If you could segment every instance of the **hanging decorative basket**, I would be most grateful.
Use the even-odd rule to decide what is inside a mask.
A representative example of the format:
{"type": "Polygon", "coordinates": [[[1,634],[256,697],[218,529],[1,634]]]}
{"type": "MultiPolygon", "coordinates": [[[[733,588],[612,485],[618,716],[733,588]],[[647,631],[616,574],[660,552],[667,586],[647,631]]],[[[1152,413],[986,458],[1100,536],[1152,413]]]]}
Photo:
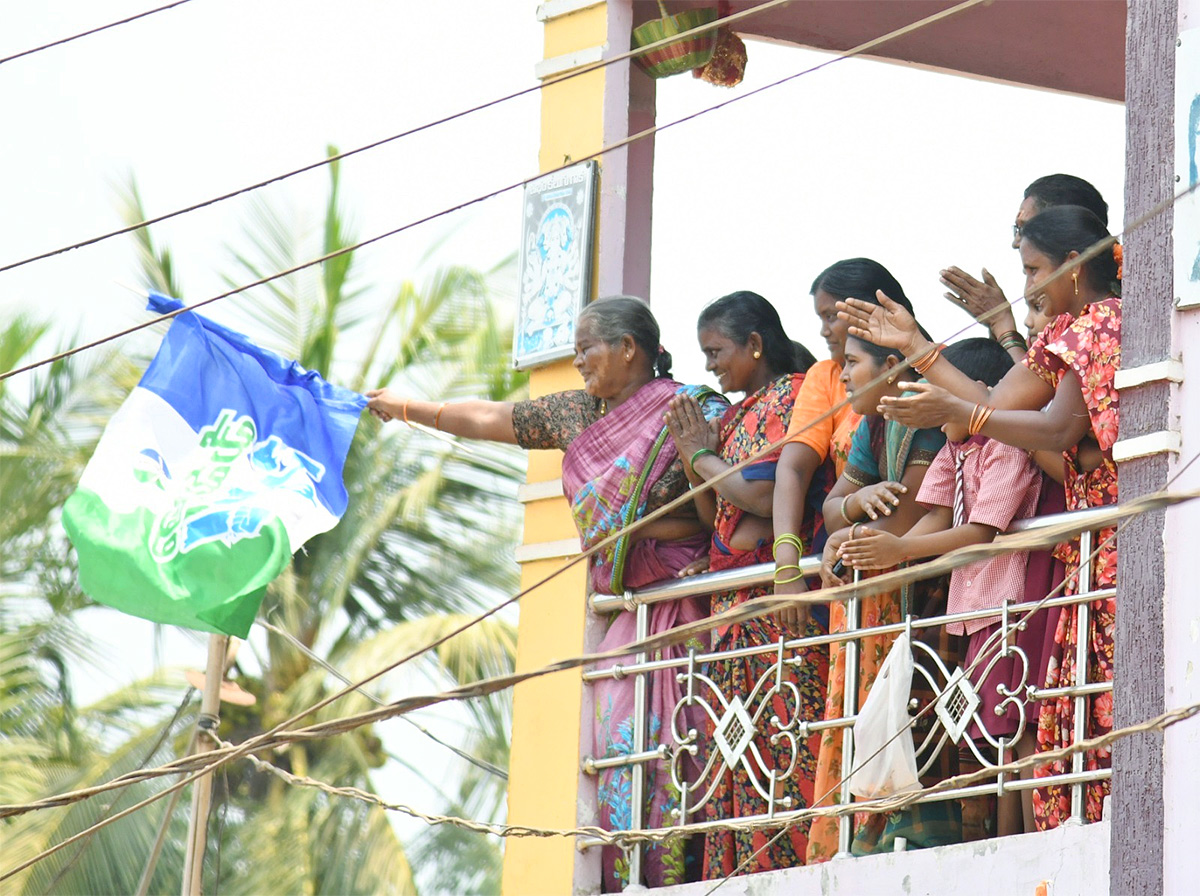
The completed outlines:
{"type": "MultiPolygon", "coordinates": [[[[682,73],[705,65],[711,60],[716,44],[717,32],[715,28],[661,46],[634,58],[638,65],[652,77],[660,78],[682,73]]],[[[717,8],[690,9],[675,15],[668,14],[662,0],[658,1],[662,15],[660,19],[649,21],[635,28],[631,37],[634,47],[641,47],[715,21],[718,16],[717,8]]]]}

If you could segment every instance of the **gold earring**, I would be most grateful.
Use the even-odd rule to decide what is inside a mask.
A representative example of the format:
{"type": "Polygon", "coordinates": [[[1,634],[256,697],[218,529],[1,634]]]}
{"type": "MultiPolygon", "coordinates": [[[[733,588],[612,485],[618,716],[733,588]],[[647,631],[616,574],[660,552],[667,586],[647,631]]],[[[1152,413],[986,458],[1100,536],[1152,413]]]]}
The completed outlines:
{"type": "Polygon", "coordinates": [[[757,360],[761,358],[761,351],[757,350],[753,352],[753,357],[756,361],[757,360]]]}
{"type": "Polygon", "coordinates": [[[1073,272],[1074,290],[1075,297],[1079,295],[1078,276],[1078,271],[1073,272]]]}
{"type": "Polygon", "coordinates": [[[890,384],[894,384],[896,380],[896,376],[894,375],[889,377],[888,376],[887,383],[890,384]]]}

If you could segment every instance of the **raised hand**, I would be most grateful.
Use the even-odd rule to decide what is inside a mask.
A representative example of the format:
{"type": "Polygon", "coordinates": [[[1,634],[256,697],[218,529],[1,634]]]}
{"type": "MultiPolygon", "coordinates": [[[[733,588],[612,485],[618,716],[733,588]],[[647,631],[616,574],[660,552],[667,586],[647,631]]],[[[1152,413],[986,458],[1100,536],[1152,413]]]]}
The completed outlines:
{"type": "Polygon", "coordinates": [[[943,295],[956,307],[964,309],[994,334],[1002,334],[1016,329],[1015,317],[1002,290],[995,279],[986,268],[981,271],[982,281],[955,266],[940,271],[940,282],[950,290],[943,295]]]}
{"type": "Polygon", "coordinates": [[[876,294],[879,305],[852,297],[837,303],[838,317],[849,323],[848,334],[874,344],[899,350],[911,357],[928,348],[929,344],[921,334],[916,321],[906,309],[889,298],[883,291],[879,290],[876,294]]]}
{"type": "Polygon", "coordinates": [[[685,460],[692,457],[698,451],[705,448],[714,451],[719,451],[719,439],[716,420],[710,422],[705,418],[700,405],[692,395],[680,394],[672,398],[664,415],[664,421],[675,444],[679,456],[685,460]]]}
{"type": "Polygon", "coordinates": [[[906,393],[900,396],[884,396],[877,410],[886,418],[914,428],[936,428],[948,423],[958,423],[965,426],[970,422],[970,415],[974,405],[957,397],[942,387],[926,382],[914,383],[902,381],[899,385],[906,393]]]}

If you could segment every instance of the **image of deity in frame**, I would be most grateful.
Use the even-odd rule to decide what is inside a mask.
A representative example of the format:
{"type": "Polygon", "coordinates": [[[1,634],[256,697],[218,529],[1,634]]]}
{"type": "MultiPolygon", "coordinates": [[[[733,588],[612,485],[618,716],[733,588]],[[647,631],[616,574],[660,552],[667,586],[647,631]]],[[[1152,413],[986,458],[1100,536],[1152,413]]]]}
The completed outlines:
{"type": "Polygon", "coordinates": [[[575,321],[587,299],[590,288],[595,194],[597,166],[593,160],[547,175],[529,183],[524,190],[518,312],[514,327],[513,362],[516,369],[525,369],[574,354],[575,321]]]}

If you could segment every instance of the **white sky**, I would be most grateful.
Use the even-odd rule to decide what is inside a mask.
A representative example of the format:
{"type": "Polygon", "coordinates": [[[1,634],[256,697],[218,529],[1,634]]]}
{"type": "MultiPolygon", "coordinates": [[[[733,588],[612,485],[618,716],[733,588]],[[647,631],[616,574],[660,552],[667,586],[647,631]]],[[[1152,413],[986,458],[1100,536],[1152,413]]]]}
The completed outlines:
{"type": "MultiPolygon", "coordinates": [[[[532,66],[542,57],[535,3],[273,0],[194,0],[186,6],[0,66],[1,128],[0,265],[119,227],[114,185],[133,171],[150,214],[174,209],[320,159],[331,142],[346,150],[535,83],[532,66]]],[[[1110,224],[1123,220],[1124,107],[853,59],[666,132],[657,139],[652,300],[681,380],[706,381],[694,338],[694,316],[706,301],[736,289],[755,289],[777,305],[791,334],[822,356],[807,289],[814,276],[832,261],[856,255],[874,256],[898,275],[930,332],[944,339],[968,322],[941,298],[937,272],[948,264],[990,269],[1013,296],[1023,283],[1009,228],[1025,185],[1040,175],[1066,170],[1094,182],[1110,203],[1110,224]]],[[[536,173],[539,101],[534,95],[343,162],[343,196],[360,236],[370,236],[536,173]]],[[[55,318],[62,338],[77,328],[89,338],[145,318],[139,300],[118,284],[137,279],[129,237],[0,274],[0,315],[20,309],[55,318]]],[[[517,248],[520,198],[512,193],[369,248],[360,258],[382,301],[400,280],[413,276],[429,245],[450,234],[433,260],[488,267],[517,248]]],[[[239,198],[154,228],[157,240],[172,247],[189,302],[224,291],[220,273],[233,268],[226,246],[239,244],[248,201],[239,198]]],[[[53,4],[11,4],[0,16],[0,57],[150,8],[157,0],[62,0],[53,4]]],[[[683,76],[658,82],[660,124],[828,58],[798,49],[751,42],[747,79],[732,92],[683,76]]],[[[264,190],[273,202],[317,223],[328,176],[318,170],[264,190]]],[[[121,634],[123,660],[149,641],[140,622],[124,618],[99,627],[121,634]]],[[[203,667],[204,643],[188,641],[167,654],[180,663],[203,667]]],[[[91,681],[100,691],[130,676],[115,661],[110,680],[91,681]]],[[[434,797],[405,785],[407,798],[427,807],[434,797]]]]}

